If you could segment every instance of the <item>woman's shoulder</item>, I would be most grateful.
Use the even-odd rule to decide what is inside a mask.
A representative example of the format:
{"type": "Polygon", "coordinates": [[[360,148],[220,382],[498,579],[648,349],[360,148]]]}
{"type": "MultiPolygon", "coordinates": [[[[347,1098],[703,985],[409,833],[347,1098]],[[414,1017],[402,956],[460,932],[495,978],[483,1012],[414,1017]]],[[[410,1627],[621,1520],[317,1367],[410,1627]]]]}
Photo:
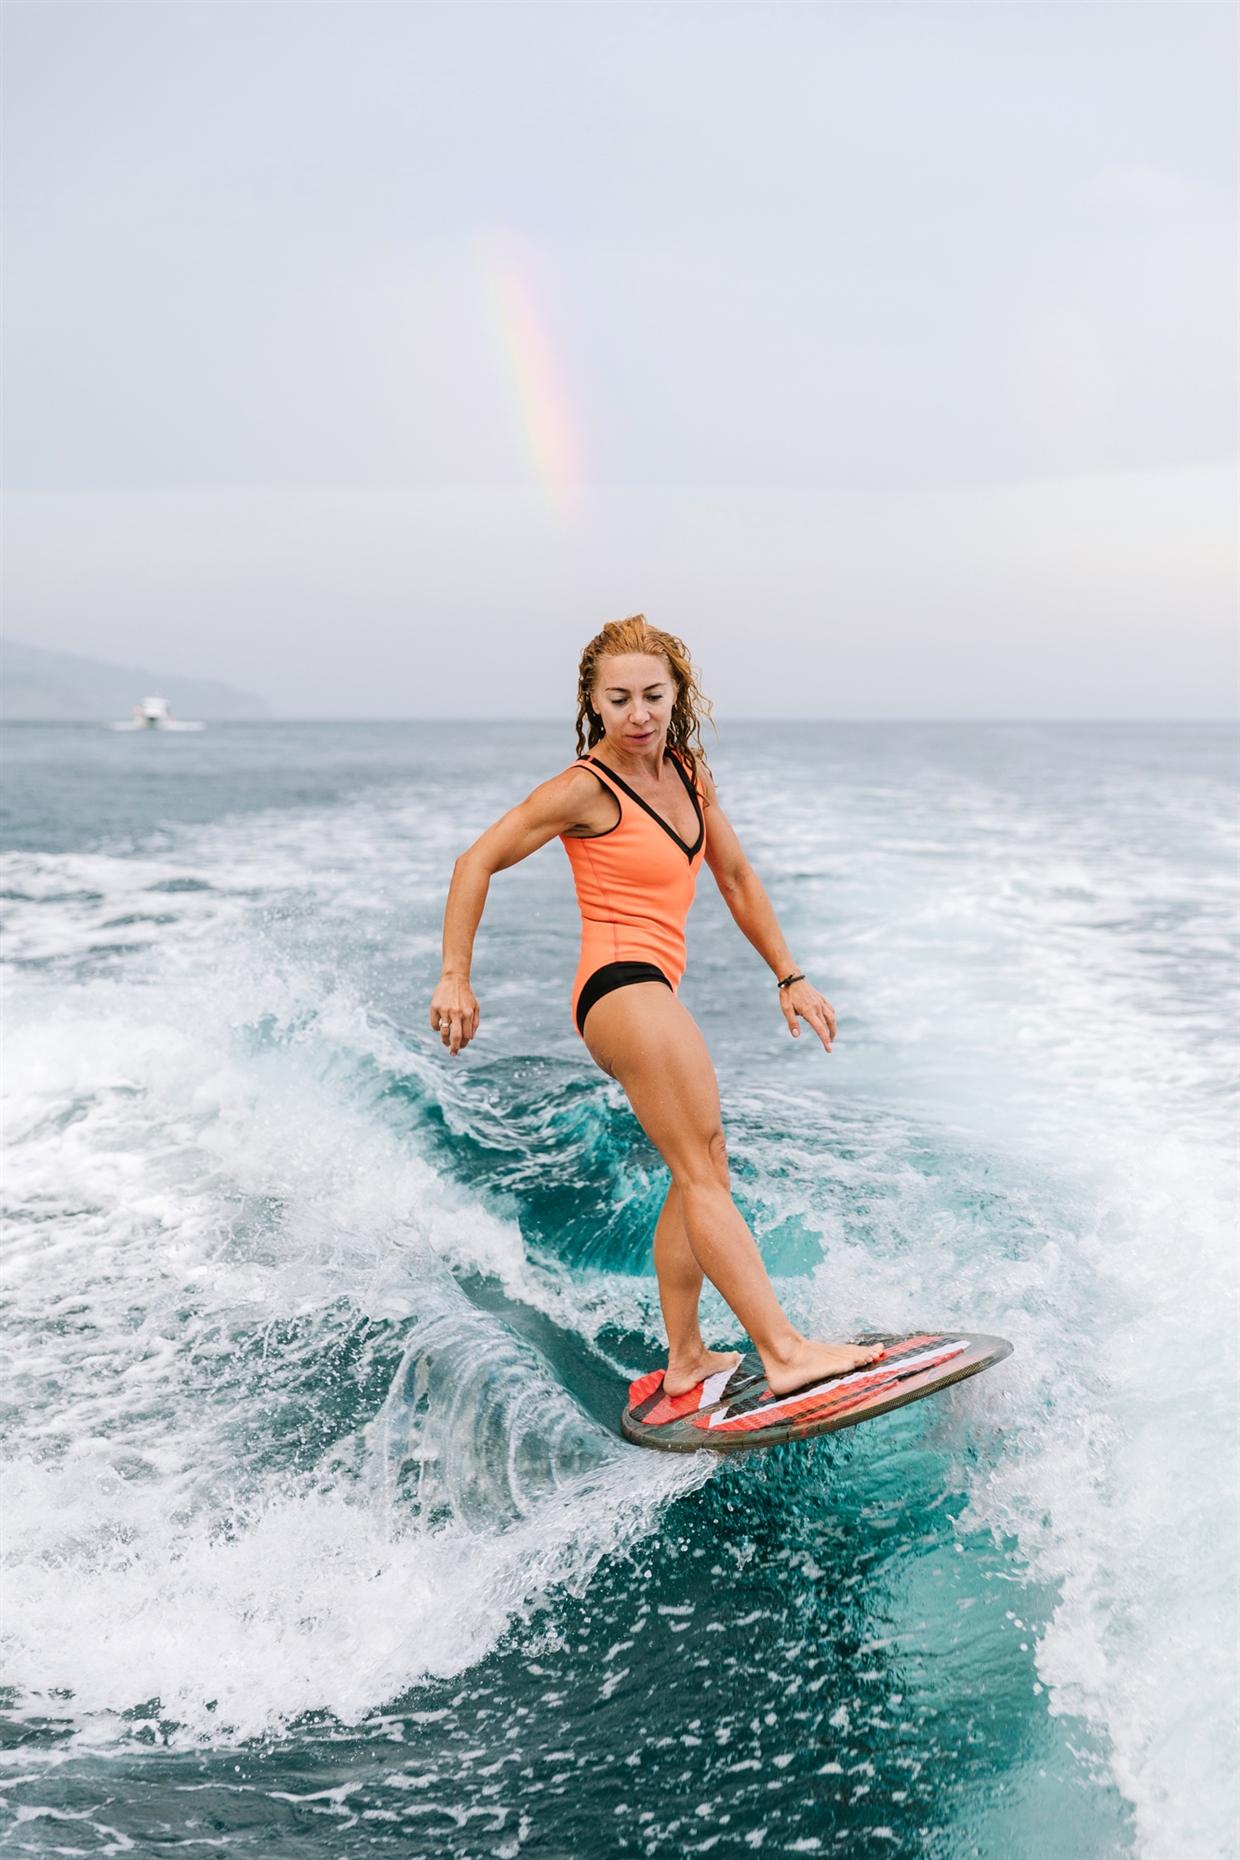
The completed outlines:
{"type": "Polygon", "coordinates": [[[550,779],[556,782],[564,784],[566,788],[577,788],[583,793],[592,790],[597,792],[600,782],[591,758],[589,763],[582,757],[570,765],[558,775],[550,779]]]}
{"type": "Polygon", "coordinates": [[[691,758],[684,751],[670,749],[665,753],[678,764],[686,779],[690,780],[707,806],[716,802],[716,792],[712,776],[704,758],[699,755],[691,758]]]}
{"type": "Polygon", "coordinates": [[[593,837],[618,825],[623,811],[616,812],[619,797],[615,790],[582,761],[578,761],[543,785],[543,789],[558,814],[570,823],[560,828],[561,835],[567,839],[593,837]]]}
{"type": "Polygon", "coordinates": [[[572,809],[589,805],[609,791],[606,782],[582,761],[578,761],[541,783],[530,798],[551,807],[572,809]]]}

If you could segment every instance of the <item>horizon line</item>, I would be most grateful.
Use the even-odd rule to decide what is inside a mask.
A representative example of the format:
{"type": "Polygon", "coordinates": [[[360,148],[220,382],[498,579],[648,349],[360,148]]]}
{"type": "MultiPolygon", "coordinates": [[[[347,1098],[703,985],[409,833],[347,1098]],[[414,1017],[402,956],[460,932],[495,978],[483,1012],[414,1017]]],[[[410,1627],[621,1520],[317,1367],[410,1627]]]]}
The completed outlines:
{"type": "MultiPolygon", "coordinates": [[[[993,725],[1180,725],[1185,724],[1240,725],[1240,711],[1233,713],[1192,713],[1157,716],[1134,714],[1100,716],[1096,714],[1062,715],[933,715],[890,714],[791,716],[786,714],[734,715],[724,721],[723,728],[736,724],[841,724],[850,725],[895,724],[958,726],[964,724],[993,725]]],[[[562,715],[529,716],[469,715],[452,716],[400,715],[340,715],[318,714],[284,715],[274,712],[263,717],[204,717],[201,721],[212,724],[261,727],[273,724],[347,724],[370,725],[411,724],[454,725],[499,724],[513,726],[556,724],[572,730],[573,722],[562,715]]],[[[80,725],[84,727],[109,727],[109,720],[101,717],[6,716],[0,713],[0,728],[15,725],[80,725]]]]}

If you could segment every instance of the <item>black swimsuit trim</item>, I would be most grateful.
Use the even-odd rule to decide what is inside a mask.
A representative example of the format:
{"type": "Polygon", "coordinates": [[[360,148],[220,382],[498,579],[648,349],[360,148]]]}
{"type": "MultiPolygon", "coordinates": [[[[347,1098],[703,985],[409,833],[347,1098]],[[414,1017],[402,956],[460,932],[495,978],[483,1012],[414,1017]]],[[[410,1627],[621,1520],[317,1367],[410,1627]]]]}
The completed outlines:
{"type": "Polygon", "coordinates": [[[642,961],[620,961],[605,965],[592,973],[584,983],[578,1000],[575,1017],[579,1033],[584,1034],[584,1023],[590,1010],[603,996],[625,986],[651,982],[660,983],[671,989],[671,982],[655,964],[642,961]]]}
{"type": "MultiPolygon", "coordinates": [[[[664,818],[659,814],[619,776],[593,756],[581,759],[602,770],[608,780],[613,782],[654,820],[686,855],[691,862],[704,843],[704,820],[697,793],[678,756],[669,753],[668,758],[675,768],[692,802],[699,826],[699,833],[692,847],[688,846],[664,818]]],[[[587,837],[604,837],[604,834],[587,837]]]]}

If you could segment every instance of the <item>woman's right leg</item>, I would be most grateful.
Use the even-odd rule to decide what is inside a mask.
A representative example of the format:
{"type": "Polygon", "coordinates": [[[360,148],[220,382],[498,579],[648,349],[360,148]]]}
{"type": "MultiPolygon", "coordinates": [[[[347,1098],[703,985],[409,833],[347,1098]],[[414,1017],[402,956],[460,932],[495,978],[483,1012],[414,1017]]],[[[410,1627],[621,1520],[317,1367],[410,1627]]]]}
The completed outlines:
{"type": "Polygon", "coordinates": [[[654,1256],[662,1311],[668,1340],[668,1365],[664,1380],[665,1391],[674,1395],[685,1391],[719,1370],[737,1364],[737,1351],[709,1351],[701,1334],[699,1316],[700,1298],[704,1275],[691,1247],[685,1227],[680,1192],[673,1181],[660,1213],[654,1236],[654,1256]]]}
{"type": "MultiPolygon", "coordinates": [[[[688,1246],[697,1264],[736,1314],[761,1356],[772,1389],[784,1394],[819,1376],[840,1373],[880,1355],[878,1349],[831,1345],[803,1339],[780,1307],[755,1241],[731,1198],[717,1084],[703,1036],[685,1007],[661,984],[642,983],[619,989],[601,998],[586,1015],[585,1041],[598,1065],[622,1084],[640,1123],[672,1172],[688,1246]]],[[[684,1301],[687,1284],[668,1287],[676,1311],[684,1301]]],[[[675,1247],[663,1248],[667,1268],[674,1265],[675,1247]]]]}

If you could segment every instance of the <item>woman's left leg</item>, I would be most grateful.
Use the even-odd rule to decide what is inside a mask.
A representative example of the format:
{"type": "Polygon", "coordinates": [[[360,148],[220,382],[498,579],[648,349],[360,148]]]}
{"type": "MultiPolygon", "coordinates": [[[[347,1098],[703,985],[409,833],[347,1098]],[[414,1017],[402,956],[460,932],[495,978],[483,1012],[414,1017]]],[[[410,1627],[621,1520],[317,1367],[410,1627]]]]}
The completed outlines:
{"type": "MultiPolygon", "coordinates": [[[[669,1167],[682,1210],[684,1231],[697,1264],[721,1293],[761,1356],[771,1389],[783,1395],[814,1379],[844,1373],[882,1354],[880,1346],[837,1345],[801,1337],[782,1310],[757,1246],[730,1194],[717,1084],[704,1040],[688,1012],[661,984],[643,983],[624,987],[601,998],[587,1013],[583,1032],[588,1049],[601,1068],[621,1084],[639,1121],[669,1167]]],[[[685,1337],[687,1299],[699,1282],[688,1278],[671,1229],[669,1237],[675,1273],[669,1296],[674,1322],[685,1337]]],[[[682,1383],[670,1366],[665,1385],[671,1394],[701,1378],[701,1372],[682,1383]]]]}

